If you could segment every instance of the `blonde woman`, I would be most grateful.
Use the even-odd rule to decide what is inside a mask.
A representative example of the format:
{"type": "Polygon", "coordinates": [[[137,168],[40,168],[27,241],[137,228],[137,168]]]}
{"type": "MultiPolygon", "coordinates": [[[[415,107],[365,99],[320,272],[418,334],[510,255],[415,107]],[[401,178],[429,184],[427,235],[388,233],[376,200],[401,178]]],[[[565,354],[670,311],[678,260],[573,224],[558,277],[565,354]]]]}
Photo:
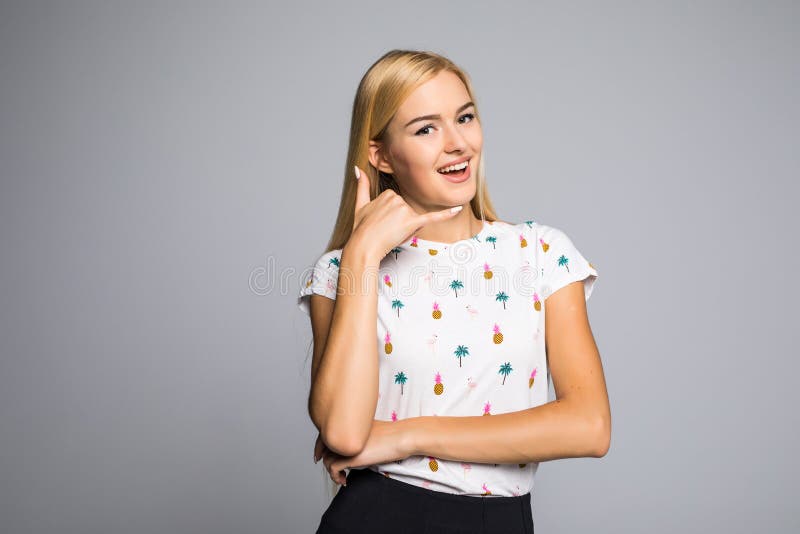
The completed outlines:
{"type": "MultiPolygon", "coordinates": [[[[322,517],[317,533],[416,532],[533,533],[531,494],[538,462],[564,458],[605,456],[610,442],[610,409],[600,357],[591,332],[586,306],[598,273],[563,231],[533,219],[515,223],[498,220],[488,192],[484,171],[483,134],[476,101],[468,75],[446,57],[427,51],[391,50],[375,62],[362,77],[354,101],[344,183],[337,218],[327,249],[314,263],[302,286],[297,304],[310,315],[313,337],[309,414],[319,433],[314,450],[314,461],[323,460],[325,475],[341,486],[322,517]],[[547,394],[550,375],[558,398],[548,403],[547,394]]],[[[527,154],[519,155],[515,181],[531,172],[527,154]]]]}

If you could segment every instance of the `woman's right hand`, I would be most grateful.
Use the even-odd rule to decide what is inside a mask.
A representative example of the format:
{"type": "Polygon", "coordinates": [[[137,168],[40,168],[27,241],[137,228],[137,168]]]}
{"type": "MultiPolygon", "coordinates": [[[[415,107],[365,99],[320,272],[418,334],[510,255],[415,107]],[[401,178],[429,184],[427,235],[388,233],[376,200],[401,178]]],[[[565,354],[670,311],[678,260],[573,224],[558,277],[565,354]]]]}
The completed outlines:
{"type": "Polygon", "coordinates": [[[419,214],[399,195],[391,189],[386,189],[374,199],[370,200],[369,178],[356,166],[356,171],[359,175],[356,196],[353,230],[348,244],[352,241],[369,251],[379,261],[398,245],[413,236],[419,229],[432,222],[443,220],[455,216],[464,206],[458,206],[434,212],[419,214]]]}

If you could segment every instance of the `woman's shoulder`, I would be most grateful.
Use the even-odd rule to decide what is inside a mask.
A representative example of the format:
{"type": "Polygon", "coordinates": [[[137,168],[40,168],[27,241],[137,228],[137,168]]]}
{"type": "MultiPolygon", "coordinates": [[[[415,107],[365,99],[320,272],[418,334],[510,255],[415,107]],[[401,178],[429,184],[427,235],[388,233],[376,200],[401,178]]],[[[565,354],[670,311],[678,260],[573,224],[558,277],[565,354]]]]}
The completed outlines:
{"type": "Polygon", "coordinates": [[[315,265],[318,267],[334,267],[338,268],[340,264],[343,249],[339,248],[325,251],[318,255],[315,259],[315,265]]]}

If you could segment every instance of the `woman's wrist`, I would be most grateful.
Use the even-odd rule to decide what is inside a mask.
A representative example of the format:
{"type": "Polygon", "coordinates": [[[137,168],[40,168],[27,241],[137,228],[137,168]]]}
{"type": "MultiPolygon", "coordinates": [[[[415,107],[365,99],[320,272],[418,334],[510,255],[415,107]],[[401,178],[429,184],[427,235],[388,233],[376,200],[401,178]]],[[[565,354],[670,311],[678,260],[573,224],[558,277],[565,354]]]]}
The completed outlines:
{"type": "Polygon", "coordinates": [[[400,447],[405,457],[420,455],[424,454],[424,438],[425,432],[430,432],[429,423],[430,425],[430,417],[422,416],[407,418],[397,422],[404,426],[400,443],[400,447]]]}
{"type": "Polygon", "coordinates": [[[368,265],[379,265],[383,256],[377,251],[373,250],[365,241],[358,236],[354,235],[345,243],[342,252],[342,256],[347,256],[359,264],[368,265]]]}

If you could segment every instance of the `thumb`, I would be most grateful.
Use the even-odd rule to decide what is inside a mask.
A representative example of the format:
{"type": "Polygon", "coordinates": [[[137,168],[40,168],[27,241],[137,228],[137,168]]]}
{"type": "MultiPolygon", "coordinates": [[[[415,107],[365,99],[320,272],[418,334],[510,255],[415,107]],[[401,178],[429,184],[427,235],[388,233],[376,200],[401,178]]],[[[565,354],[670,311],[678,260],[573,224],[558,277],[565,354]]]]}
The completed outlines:
{"type": "Polygon", "coordinates": [[[454,216],[462,210],[463,206],[454,206],[456,207],[449,208],[442,210],[434,212],[430,212],[422,215],[418,223],[420,227],[433,222],[443,220],[450,218],[454,216]]]}

